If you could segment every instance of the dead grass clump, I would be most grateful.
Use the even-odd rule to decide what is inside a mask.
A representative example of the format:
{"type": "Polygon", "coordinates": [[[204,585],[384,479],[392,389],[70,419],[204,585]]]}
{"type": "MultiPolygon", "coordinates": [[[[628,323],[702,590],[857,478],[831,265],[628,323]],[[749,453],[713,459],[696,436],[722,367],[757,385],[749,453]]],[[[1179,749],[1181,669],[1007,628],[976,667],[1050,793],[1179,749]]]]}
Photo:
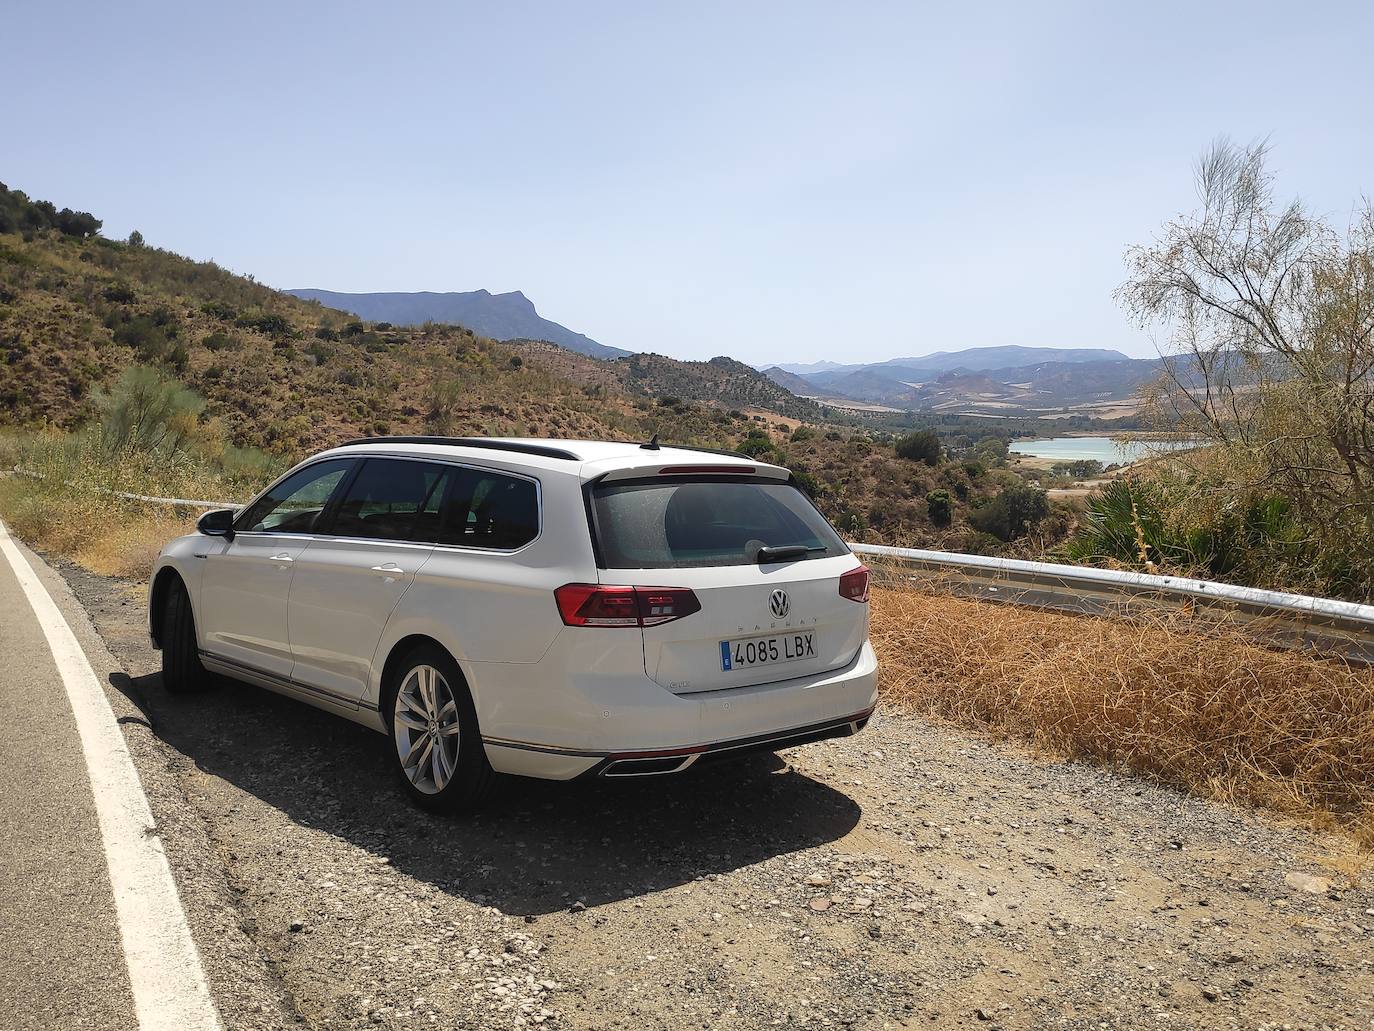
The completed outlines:
{"type": "Polygon", "coordinates": [[[34,484],[12,477],[0,481],[0,515],[17,535],[32,547],[67,556],[96,574],[135,579],[146,578],[161,547],[171,538],[193,531],[197,512],[184,512],[174,508],[125,502],[103,495],[71,489],[36,489],[34,484]]]}
{"type": "Polygon", "coordinates": [[[1342,825],[1366,846],[1374,846],[1374,671],[1267,648],[1179,613],[1147,619],[1117,620],[1038,611],[898,588],[874,588],[872,637],[881,659],[881,691],[886,699],[972,727],[1026,737],[1058,753],[1114,762],[1203,794],[1261,805],[1342,825]]]}

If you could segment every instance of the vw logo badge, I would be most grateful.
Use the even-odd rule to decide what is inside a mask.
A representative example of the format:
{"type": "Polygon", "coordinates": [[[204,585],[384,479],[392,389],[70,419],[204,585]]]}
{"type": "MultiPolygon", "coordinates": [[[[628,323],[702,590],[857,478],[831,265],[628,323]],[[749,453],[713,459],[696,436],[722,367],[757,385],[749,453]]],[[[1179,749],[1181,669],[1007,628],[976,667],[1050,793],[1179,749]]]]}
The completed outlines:
{"type": "Polygon", "coordinates": [[[790,609],[790,602],[787,592],[781,589],[776,589],[771,593],[769,601],[769,607],[772,614],[775,618],[780,619],[784,618],[788,613],[790,609]]]}

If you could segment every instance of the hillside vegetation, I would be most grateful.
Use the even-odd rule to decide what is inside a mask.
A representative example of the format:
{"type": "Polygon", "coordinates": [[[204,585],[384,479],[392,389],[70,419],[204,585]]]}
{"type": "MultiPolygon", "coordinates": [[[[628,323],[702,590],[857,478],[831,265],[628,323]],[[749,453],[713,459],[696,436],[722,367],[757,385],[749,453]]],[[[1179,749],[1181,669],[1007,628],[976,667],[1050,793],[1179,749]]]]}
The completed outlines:
{"type": "MultiPolygon", "coordinates": [[[[838,416],[792,394],[752,368],[727,357],[688,363],[650,353],[602,361],[543,342],[496,343],[460,326],[434,324],[406,327],[371,322],[274,290],[208,262],[195,261],[141,242],[104,240],[90,215],[64,232],[53,214],[14,191],[6,191],[8,217],[0,246],[0,420],[13,427],[44,430],[47,442],[10,440],[35,462],[65,434],[95,425],[108,438],[113,396],[129,389],[129,370],[144,369],[191,392],[183,450],[194,450],[211,463],[258,448],[266,459],[237,463],[272,470],[313,451],[359,435],[423,433],[647,439],[656,433],[666,442],[732,449],[791,466],[825,513],[853,538],[987,551],[1024,532],[973,527],[975,506],[993,503],[1020,480],[995,462],[948,462],[938,448],[931,462],[898,458],[891,433],[838,416]]],[[[236,498],[252,493],[250,479],[235,479],[236,498]]],[[[148,494],[173,494],[139,474],[148,494]]]]}

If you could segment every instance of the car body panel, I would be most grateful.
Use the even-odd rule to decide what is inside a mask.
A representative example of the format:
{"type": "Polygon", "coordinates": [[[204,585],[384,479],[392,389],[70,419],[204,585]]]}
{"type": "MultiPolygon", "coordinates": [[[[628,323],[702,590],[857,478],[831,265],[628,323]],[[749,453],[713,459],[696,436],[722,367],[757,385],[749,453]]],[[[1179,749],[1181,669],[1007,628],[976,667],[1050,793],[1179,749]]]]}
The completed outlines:
{"type": "Polygon", "coordinates": [[[390,455],[488,468],[537,480],[542,515],[537,538],[512,550],[354,541],[317,534],[238,534],[230,539],[194,534],[167,543],[153,571],[174,570],[187,584],[203,655],[209,667],[384,731],[380,703],[387,661],[414,640],[431,639],[452,654],[469,684],[489,760],[497,771],[563,780],[593,770],[611,754],[657,749],[697,748],[854,717],[871,709],[876,699],[876,659],[866,638],[868,606],[838,595],[838,576],[860,564],[851,554],[779,564],[633,571],[599,569],[586,513],[585,486],[609,474],[643,476],[674,465],[751,466],[781,480],[787,470],[739,457],[608,442],[552,441],[579,456],[575,460],[458,446],[381,441],[324,451],[301,465],[331,457],[390,455]],[[552,591],[562,584],[599,582],[691,587],[703,600],[703,611],[656,628],[564,626],[552,591]],[[814,626],[823,652],[814,662],[753,668],[732,679],[720,674],[719,639],[814,626]],[[793,605],[787,617],[774,618],[766,605],[772,589],[786,588],[793,605]],[[394,576],[379,568],[389,561],[400,567],[394,576]]]}

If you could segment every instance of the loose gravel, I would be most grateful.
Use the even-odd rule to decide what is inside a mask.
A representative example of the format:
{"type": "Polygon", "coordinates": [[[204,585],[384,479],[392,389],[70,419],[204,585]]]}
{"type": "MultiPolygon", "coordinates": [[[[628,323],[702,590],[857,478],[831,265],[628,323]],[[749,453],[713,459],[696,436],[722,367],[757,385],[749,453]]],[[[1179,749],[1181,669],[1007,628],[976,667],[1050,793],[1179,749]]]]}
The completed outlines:
{"type": "Polygon", "coordinates": [[[692,776],[582,786],[509,781],[489,810],[468,819],[441,819],[413,810],[392,784],[380,736],[262,690],[226,684],[198,696],[172,698],[162,691],[146,636],[140,588],[57,563],[128,677],[117,684],[153,727],[136,758],[176,785],[151,797],[197,930],[225,925],[222,958],[202,940],[214,992],[231,1026],[338,1028],[928,1028],[1374,1028],[1374,893],[1344,841],[1087,765],[1054,761],[886,710],[859,737],[703,769],[692,776]]]}

